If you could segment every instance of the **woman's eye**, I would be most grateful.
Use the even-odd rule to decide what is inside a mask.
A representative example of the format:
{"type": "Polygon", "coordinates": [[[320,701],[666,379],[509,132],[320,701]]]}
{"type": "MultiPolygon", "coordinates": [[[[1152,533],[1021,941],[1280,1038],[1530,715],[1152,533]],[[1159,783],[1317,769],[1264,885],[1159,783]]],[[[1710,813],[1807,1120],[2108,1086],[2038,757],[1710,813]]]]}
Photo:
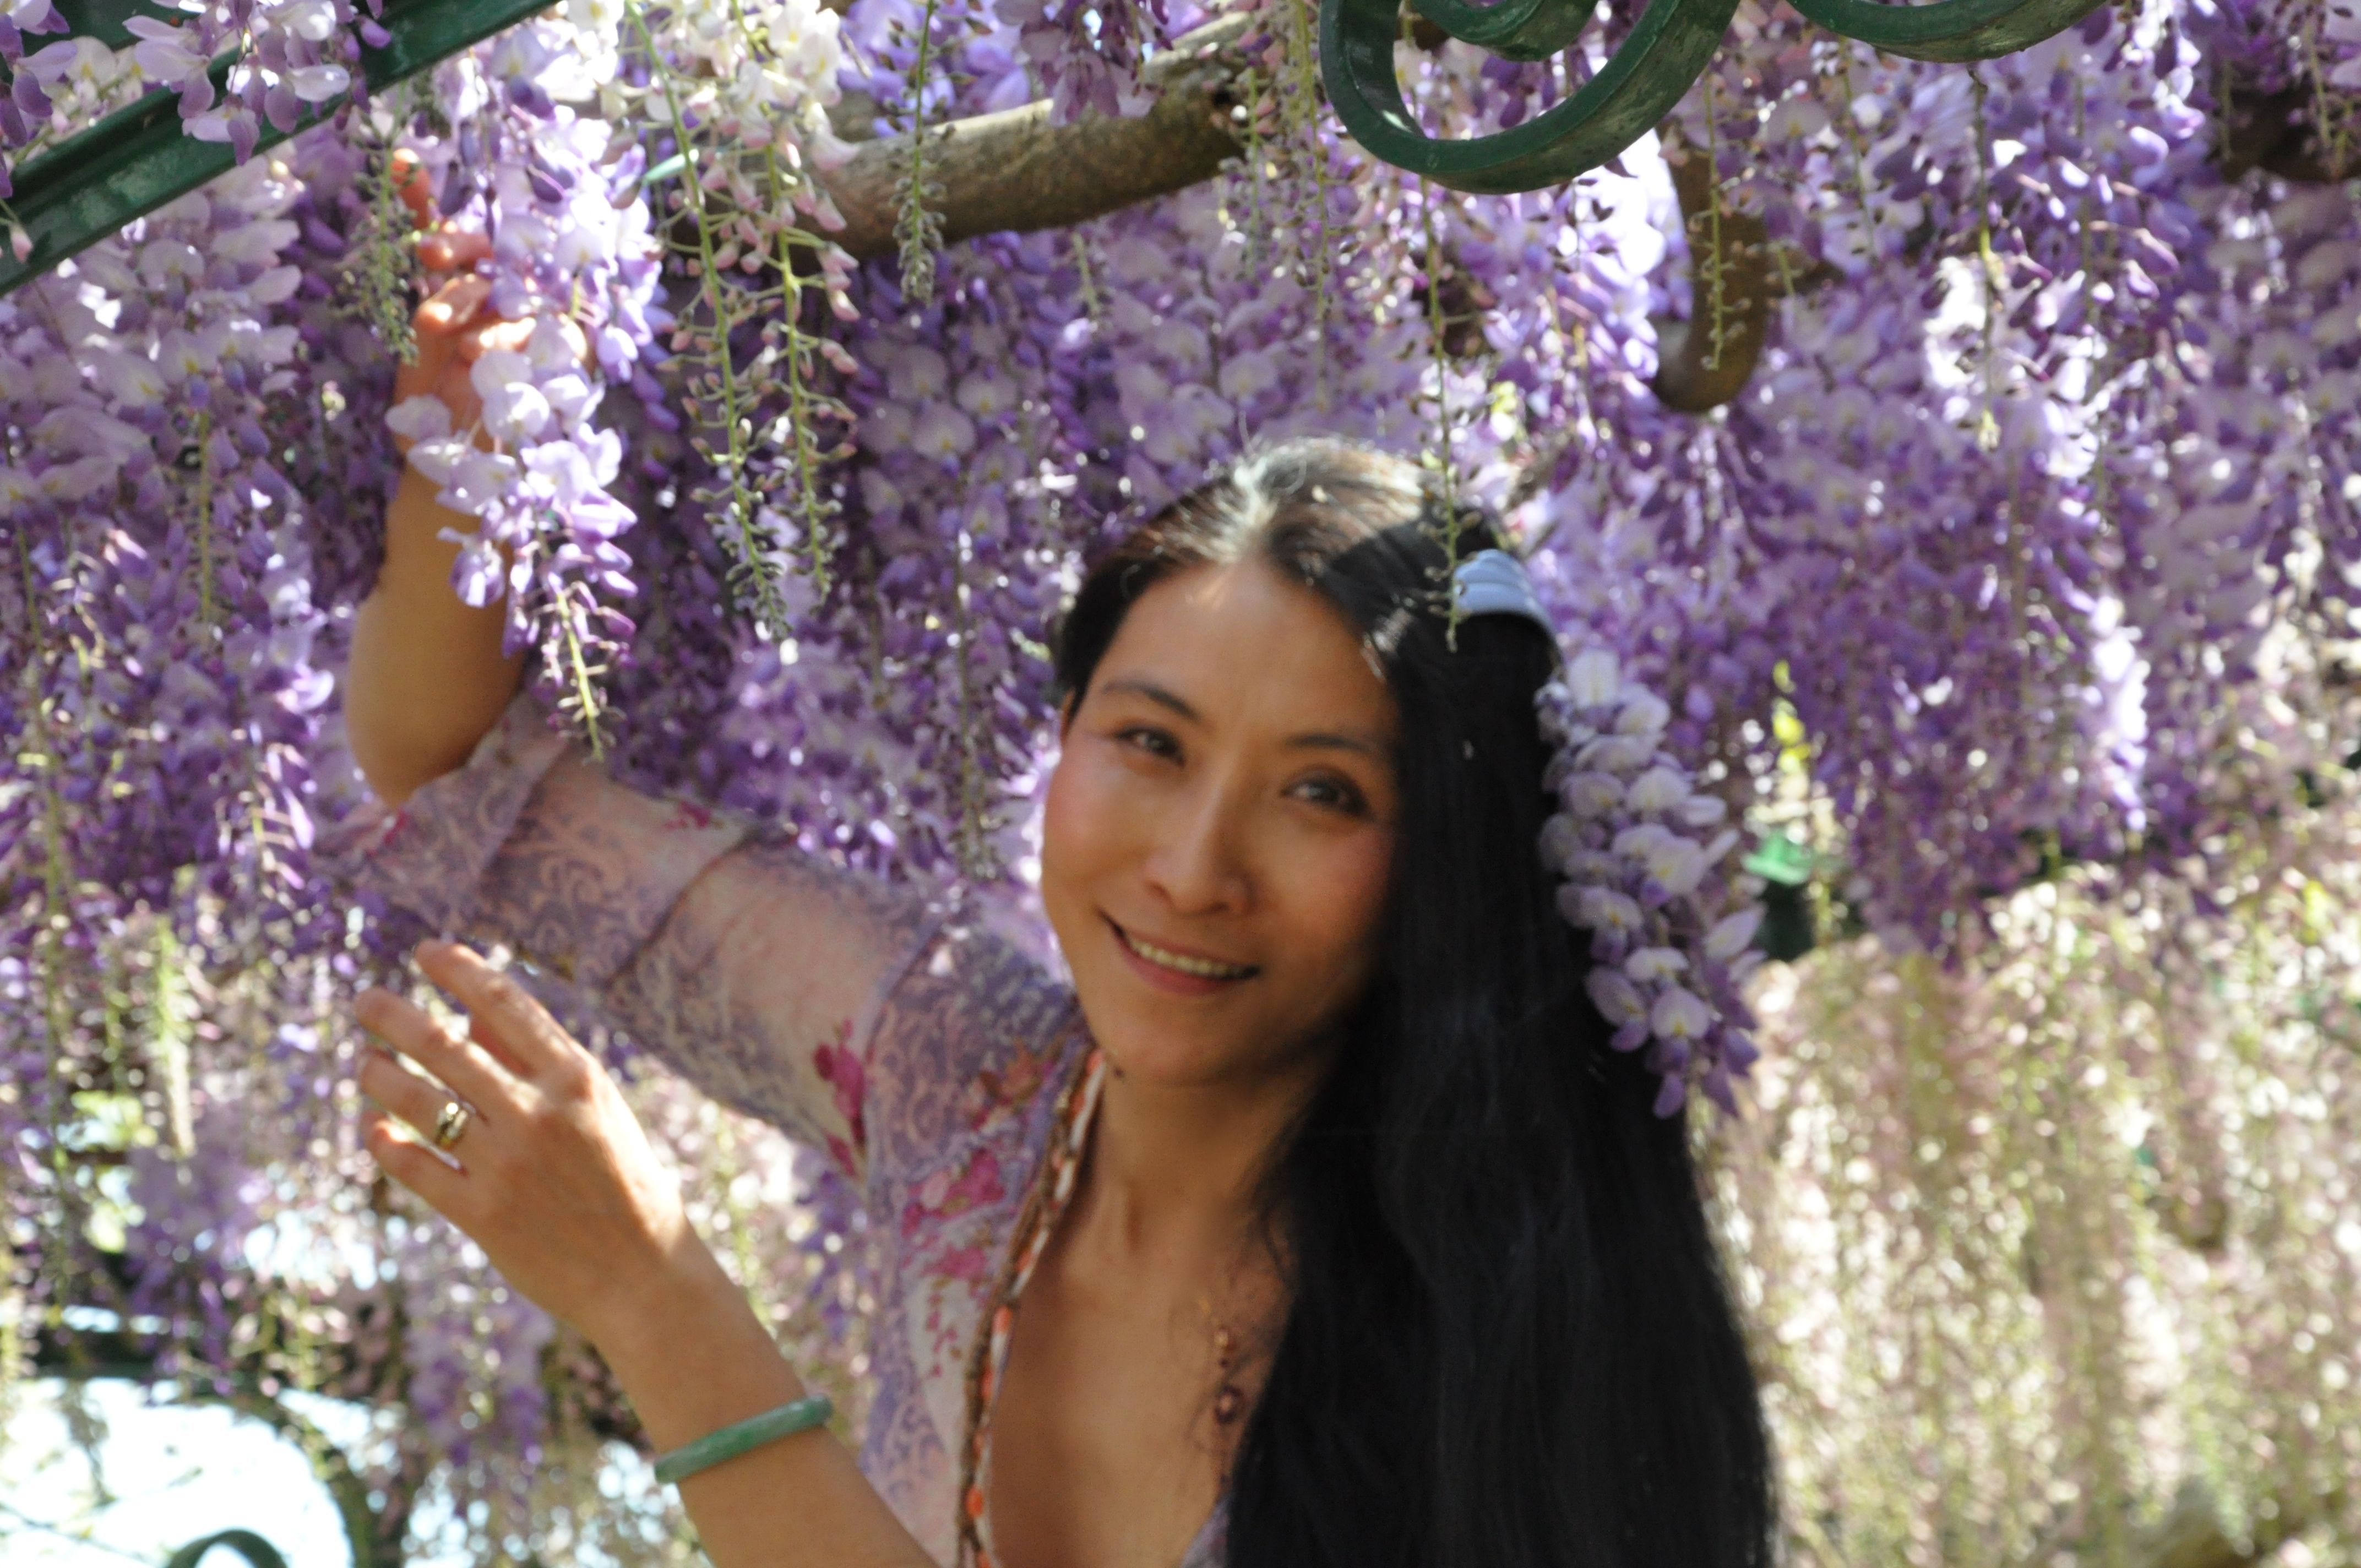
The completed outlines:
{"type": "Polygon", "coordinates": [[[1160,757],[1177,754],[1178,748],[1170,735],[1159,729],[1145,727],[1131,727],[1118,732],[1116,739],[1126,745],[1132,745],[1160,757]]]}
{"type": "Polygon", "coordinates": [[[1315,803],[1353,814],[1358,814],[1366,809],[1366,802],[1360,790],[1348,783],[1329,779],[1307,780],[1301,788],[1316,793],[1312,797],[1315,803]]]}

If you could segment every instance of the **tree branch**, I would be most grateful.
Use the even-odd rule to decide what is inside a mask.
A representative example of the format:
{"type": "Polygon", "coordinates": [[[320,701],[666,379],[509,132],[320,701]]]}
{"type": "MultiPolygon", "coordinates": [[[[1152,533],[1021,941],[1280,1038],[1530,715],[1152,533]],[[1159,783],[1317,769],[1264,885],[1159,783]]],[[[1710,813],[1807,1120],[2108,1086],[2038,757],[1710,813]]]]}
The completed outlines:
{"type": "Polygon", "coordinates": [[[2348,149],[2345,168],[2332,167],[2331,151],[2314,121],[2325,104],[2311,83],[2301,83],[2273,94],[2234,84],[2227,90],[2224,121],[2218,127],[2214,157],[2225,180],[2235,181],[2254,168],[2301,183],[2333,183],[2356,173],[2348,149]]]}
{"type": "MultiPolygon", "coordinates": [[[[1246,66],[1235,47],[1246,31],[1246,17],[1233,13],[1185,35],[1148,65],[1143,76],[1161,94],[1148,113],[1137,116],[1086,115],[1067,126],[1052,125],[1047,101],[928,129],[930,170],[946,191],[939,208],[946,244],[993,232],[1029,232],[1077,224],[1208,180],[1242,149],[1233,131],[1234,83],[1246,66]]],[[[1700,287],[1688,322],[1659,322],[1661,367],[1653,389],[1668,408],[1703,413],[1740,394],[1760,358],[1779,284],[1772,274],[1764,226],[1758,215],[1725,211],[1721,215],[1721,351],[1716,356],[1709,300],[1700,287]]],[[[909,137],[859,140],[850,159],[818,174],[846,222],[831,238],[862,260],[894,253],[898,182],[909,166],[909,137]]],[[[1683,214],[1695,233],[1710,203],[1707,161],[1695,154],[1671,164],[1683,214]]],[[[849,132],[867,117],[851,104],[839,118],[849,132]]]]}
{"type": "MultiPolygon", "coordinates": [[[[1231,14],[1193,30],[1149,62],[1142,75],[1161,93],[1154,106],[1139,116],[1085,115],[1063,126],[1050,123],[1048,101],[928,128],[929,170],[946,191],[939,207],[946,244],[993,232],[1027,232],[1075,224],[1209,180],[1241,147],[1231,130],[1232,84],[1246,64],[1235,48],[1246,30],[1247,17],[1231,14]]],[[[859,259],[894,253],[897,181],[909,166],[910,137],[902,136],[861,142],[849,160],[818,176],[847,221],[832,239],[859,259]]]]}
{"type": "Polygon", "coordinates": [[[1658,320],[1660,364],[1652,389],[1669,409],[1700,414],[1736,399],[1751,377],[1764,346],[1775,290],[1769,265],[1766,228],[1761,216],[1725,209],[1719,215],[1719,257],[1708,250],[1713,172],[1708,157],[1695,148],[1683,157],[1668,147],[1667,160],[1690,245],[1691,306],[1687,320],[1658,320]],[[1719,267],[1721,329],[1717,345],[1708,268],[1719,267]]]}

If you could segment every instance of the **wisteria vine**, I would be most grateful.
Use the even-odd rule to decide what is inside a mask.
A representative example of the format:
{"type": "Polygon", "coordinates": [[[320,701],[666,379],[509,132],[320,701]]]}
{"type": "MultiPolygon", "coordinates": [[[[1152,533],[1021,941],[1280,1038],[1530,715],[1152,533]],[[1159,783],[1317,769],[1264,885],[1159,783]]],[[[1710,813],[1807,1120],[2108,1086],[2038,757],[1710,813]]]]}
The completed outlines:
{"type": "MultiPolygon", "coordinates": [[[[597,1508],[597,1369],[445,1232],[366,1183],[334,1089],[346,1075],[332,999],[400,973],[418,923],[353,888],[342,845],[372,808],[344,745],[335,691],[353,612],[375,575],[396,433],[467,517],[455,592],[503,607],[542,697],[629,782],[765,818],[852,869],[980,890],[1026,930],[1054,612],[1093,549],[1257,439],[1327,431],[1421,455],[1503,517],[1575,658],[1543,719],[1580,754],[1546,845],[1597,957],[1599,1008],[1665,1082],[1661,1110],[1739,1102],[1759,991],[1754,873],[1783,875],[1823,941],[1858,929],[2005,988],[2038,966],[2026,910],[2052,886],[2219,934],[2257,919],[2293,951],[2331,895],[2304,824],[2345,820],[2356,731],[2350,646],[2361,553],[2361,237],[2352,189],[2361,27],[2317,0],[2131,0],[2029,51],[1969,70],[1886,59],[1754,3],[1664,133],[1564,189],[1466,199],[1367,161],[1324,116],[1308,0],[1251,0],[1229,105],[1238,156],[1216,179],[1063,229],[942,244],[928,140],[909,141],[897,254],[854,260],[829,182],[862,132],[921,129],[1047,98],[1054,125],[1145,108],[1145,66],[1212,10],[952,0],[577,0],[268,150],[258,142],[351,89],[378,11],[343,0],[213,0],[111,49],[71,33],[49,0],[0,2],[0,225],[12,168],[148,90],[173,92],[190,134],[229,143],[239,167],[0,302],[0,1125],[15,1156],[0,1183],[17,1270],[0,1291],[0,1386],[60,1332],[67,1305],[176,1323],[156,1372],[230,1394],[257,1375],[372,1398],[364,1372],[402,1376],[419,1420],[370,1464],[398,1537],[435,1497],[476,1551],[507,1550],[597,1508]],[[413,279],[396,154],[425,168],[441,214],[491,236],[492,308],[533,334],[482,369],[483,441],[390,395],[413,279]],[[1768,339],[1737,398],[1706,414],[1674,409],[1653,385],[1689,334],[1719,369],[1744,343],[1749,279],[1765,280],[1768,339]],[[243,60],[216,96],[203,63],[234,47],[243,60]],[[305,1323],[301,1354],[255,1325],[305,1323]]],[[[802,1355],[855,1392],[862,1221],[841,1184],[649,1076],[634,1091],[700,1173],[745,1175],[701,1214],[802,1355]]],[[[1410,27],[1397,56],[1416,112],[1454,136],[1521,124],[1595,72],[1641,7],[1615,0],[1567,57],[1518,66],[1410,27]]],[[[2222,1092],[2168,1100],[2188,1159],[2263,1137],[2222,1092]]],[[[1865,1444],[1814,1450],[1824,1496],[1916,1497],[1865,1444]]],[[[1833,1151],[1849,1110],[1796,1085],[1798,1045],[1760,1097],[1833,1151]]],[[[2076,1077],[2037,1082],[2097,1159],[2076,1077]]],[[[1882,1125],[1855,1130],[1898,1184],[1917,1157],[1882,1125]]],[[[2265,1485],[2234,1463],[2206,1461],[2229,1508],[2265,1485]]],[[[2126,1051],[2130,1101],[2180,1069],[2126,1051]]],[[[2179,985],[2231,961],[2192,935],[2179,985]]],[[[583,1031],[633,1073],[635,1054],[581,1011],[583,1031]]],[[[1710,1135],[1781,1166],[1745,1122],[1710,1135]]],[[[1810,1192],[1858,1188],[1833,1152],[1810,1192]]],[[[2146,1484],[2092,1458],[2090,1488],[2146,1484]]]]}

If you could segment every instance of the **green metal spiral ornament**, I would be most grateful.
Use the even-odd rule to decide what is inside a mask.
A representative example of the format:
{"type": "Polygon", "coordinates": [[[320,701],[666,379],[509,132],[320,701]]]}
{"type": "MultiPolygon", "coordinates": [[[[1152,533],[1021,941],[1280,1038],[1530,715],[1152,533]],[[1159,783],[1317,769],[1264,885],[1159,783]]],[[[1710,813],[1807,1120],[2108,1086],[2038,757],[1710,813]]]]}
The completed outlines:
{"type": "MultiPolygon", "coordinates": [[[[228,143],[199,141],[183,132],[177,95],[158,90],[16,168],[11,215],[25,226],[33,247],[20,259],[0,245],[0,295],[5,294],[137,218],[230,170],[236,158],[228,143]]],[[[363,49],[357,73],[372,91],[385,88],[546,7],[552,0],[388,0],[380,21],[390,37],[383,48],[363,49]]],[[[137,15],[175,21],[181,15],[136,0],[68,0],[58,6],[76,33],[119,49],[135,40],[125,23],[137,15]]],[[[346,100],[340,96],[310,107],[290,132],[280,132],[264,121],[257,149],[266,149],[333,114],[346,100]]],[[[209,69],[216,91],[221,92],[236,56],[225,52],[209,69]]]]}
{"type": "MultiPolygon", "coordinates": [[[[1495,134],[1462,139],[1431,137],[1418,126],[1402,95],[1393,61],[1400,24],[1396,0],[1322,0],[1322,66],[1329,98],[1346,130],[1370,155],[1456,190],[1490,194],[1523,192],[1562,182],[1607,162],[1658,125],[1699,77],[1728,29],[1738,0],[1652,0],[1621,46],[1576,93],[1535,118],[1495,134]]],[[[2103,0],[1943,0],[1918,5],[1880,4],[1875,0],[1795,0],[1797,11],[1822,27],[1889,53],[1932,61],[1958,62],[1998,57],[2049,38],[2090,14],[2103,0]]],[[[1594,14],[1590,0],[1509,0],[1479,6],[1458,0],[1416,0],[1417,12],[1455,38],[1510,60],[1540,60],[1570,46],[1594,14]]]]}

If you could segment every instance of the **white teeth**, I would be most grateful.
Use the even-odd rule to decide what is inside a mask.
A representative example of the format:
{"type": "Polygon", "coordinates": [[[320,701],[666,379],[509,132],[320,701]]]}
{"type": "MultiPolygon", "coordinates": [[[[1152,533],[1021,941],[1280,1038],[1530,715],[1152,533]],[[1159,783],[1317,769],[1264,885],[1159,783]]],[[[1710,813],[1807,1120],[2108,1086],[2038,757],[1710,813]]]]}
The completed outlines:
{"type": "Polygon", "coordinates": [[[1255,972],[1251,966],[1226,965],[1184,956],[1157,948],[1124,932],[1123,939],[1134,951],[1158,964],[1186,973],[1204,978],[1220,979],[1239,979],[1255,972]]]}

